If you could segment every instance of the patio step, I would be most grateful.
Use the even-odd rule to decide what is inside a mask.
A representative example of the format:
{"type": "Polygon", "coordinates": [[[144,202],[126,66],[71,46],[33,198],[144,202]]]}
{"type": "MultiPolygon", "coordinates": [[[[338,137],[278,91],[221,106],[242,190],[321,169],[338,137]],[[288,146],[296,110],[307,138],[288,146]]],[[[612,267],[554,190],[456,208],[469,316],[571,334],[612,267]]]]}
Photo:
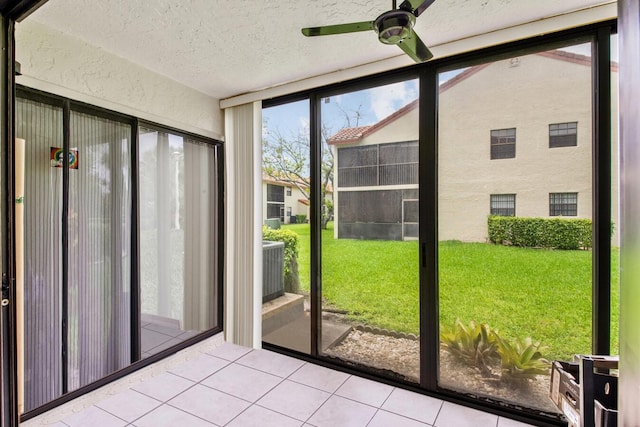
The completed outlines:
{"type": "Polygon", "coordinates": [[[293,321],[304,314],[304,295],[285,293],[284,295],[269,301],[262,305],[262,332],[264,336],[276,330],[293,321]]]}
{"type": "MultiPolygon", "coordinates": [[[[304,353],[309,354],[311,349],[310,338],[311,325],[309,312],[304,312],[302,315],[275,330],[263,335],[263,341],[269,343],[304,353]]],[[[342,323],[323,319],[322,324],[322,341],[321,350],[323,351],[340,341],[352,330],[352,326],[342,323]]]]}

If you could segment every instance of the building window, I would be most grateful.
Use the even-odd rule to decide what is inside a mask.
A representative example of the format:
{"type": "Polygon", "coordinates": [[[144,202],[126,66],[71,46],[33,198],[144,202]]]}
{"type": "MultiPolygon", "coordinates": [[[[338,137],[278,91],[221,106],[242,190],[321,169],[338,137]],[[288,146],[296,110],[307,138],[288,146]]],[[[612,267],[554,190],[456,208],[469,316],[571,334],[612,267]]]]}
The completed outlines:
{"type": "Polygon", "coordinates": [[[560,147],[577,146],[577,122],[570,122],[566,123],[549,124],[549,147],[552,148],[560,147]]]}
{"type": "Polygon", "coordinates": [[[577,216],[577,201],[578,193],[549,193],[549,216],[577,216]]]}
{"type": "Polygon", "coordinates": [[[498,159],[515,158],[516,148],[516,128],[510,128],[506,129],[491,130],[491,159],[498,159]]]}
{"type": "Polygon", "coordinates": [[[286,196],[291,196],[292,194],[292,189],[291,187],[287,187],[286,190],[286,196]]]}
{"type": "Polygon", "coordinates": [[[507,216],[515,216],[515,202],[516,194],[496,194],[490,196],[490,215],[507,216]]]}
{"type": "Polygon", "coordinates": [[[267,218],[280,218],[280,220],[284,222],[284,186],[275,185],[271,184],[267,184],[267,218]]]}

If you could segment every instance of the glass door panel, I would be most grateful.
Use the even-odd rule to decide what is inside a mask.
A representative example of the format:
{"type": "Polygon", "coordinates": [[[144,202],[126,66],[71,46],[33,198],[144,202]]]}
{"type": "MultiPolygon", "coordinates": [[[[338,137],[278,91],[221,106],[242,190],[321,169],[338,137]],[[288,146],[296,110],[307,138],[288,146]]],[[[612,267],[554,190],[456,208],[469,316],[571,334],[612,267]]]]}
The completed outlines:
{"type": "Polygon", "coordinates": [[[310,289],[310,226],[309,221],[311,209],[310,196],[310,161],[309,100],[298,101],[263,109],[263,147],[262,178],[263,212],[263,284],[262,333],[264,342],[309,354],[311,350],[310,289]]]}
{"type": "Polygon", "coordinates": [[[549,398],[549,360],[571,360],[574,354],[591,352],[592,89],[591,44],[587,44],[515,57],[440,74],[438,126],[438,195],[440,356],[439,383],[441,387],[553,413],[558,410],[549,398]]]}
{"type": "Polygon", "coordinates": [[[323,171],[329,171],[324,202],[321,245],[322,261],[322,320],[321,353],[381,374],[417,383],[420,377],[419,330],[418,183],[418,80],[410,80],[324,98],[321,102],[323,158],[323,171]]]}
{"type": "Polygon", "coordinates": [[[141,127],[139,137],[140,235],[141,357],[145,358],[177,344],[202,332],[217,326],[217,289],[218,267],[217,262],[218,228],[218,194],[217,147],[185,137],[160,130],[141,127]]]}

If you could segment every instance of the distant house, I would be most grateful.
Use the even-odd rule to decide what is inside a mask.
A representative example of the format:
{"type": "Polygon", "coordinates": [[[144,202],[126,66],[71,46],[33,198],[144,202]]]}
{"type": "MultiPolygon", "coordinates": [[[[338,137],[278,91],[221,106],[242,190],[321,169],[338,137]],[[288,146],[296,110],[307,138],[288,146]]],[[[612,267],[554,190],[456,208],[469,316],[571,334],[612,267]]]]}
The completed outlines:
{"type": "MultiPolygon", "coordinates": [[[[281,222],[287,224],[296,222],[296,215],[305,215],[307,219],[309,216],[309,201],[307,196],[295,185],[289,182],[275,179],[264,174],[262,179],[263,209],[263,218],[268,219],[279,218],[281,222]]],[[[299,185],[306,190],[304,183],[299,185]]]]}
{"type": "MultiPolygon", "coordinates": [[[[550,51],[468,68],[440,85],[438,128],[438,182],[439,240],[487,241],[487,218],[490,214],[526,217],[547,217],[592,218],[592,141],[591,58],[564,51],[550,51]]],[[[418,238],[418,104],[415,100],[374,125],[343,129],[329,139],[335,154],[335,237],[340,238],[403,240],[418,238]]],[[[617,196],[617,179],[612,179],[612,222],[618,223],[617,196]]],[[[617,64],[612,64],[612,83],[617,86],[617,64]]],[[[617,162],[613,162],[612,176],[617,177],[617,162]]],[[[613,159],[617,159],[617,144],[614,145],[613,159]]],[[[614,245],[619,240],[614,234],[614,245]]]]}
{"type": "MultiPolygon", "coordinates": [[[[304,215],[307,221],[309,219],[310,203],[308,198],[309,190],[305,183],[300,183],[297,185],[287,180],[279,180],[269,176],[263,173],[262,182],[263,206],[263,219],[279,218],[282,223],[287,224],[296,223],[296,215],[304,215]]],[[[333,194],[332,188],[328,188],[326,194],[327,200],[332,200],[333,194]]]]}

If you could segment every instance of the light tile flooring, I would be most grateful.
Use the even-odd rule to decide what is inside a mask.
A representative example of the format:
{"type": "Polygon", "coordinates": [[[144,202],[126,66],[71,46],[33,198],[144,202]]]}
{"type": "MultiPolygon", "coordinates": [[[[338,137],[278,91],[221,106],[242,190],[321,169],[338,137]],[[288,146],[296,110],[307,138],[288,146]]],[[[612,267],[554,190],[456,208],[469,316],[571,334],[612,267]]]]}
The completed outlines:
{"type": "Polygon", "coordinates": [[[45,414],[27,422],[24,426],[51,425],[59,427],[89,426],[94,427],[128,426],[147,427],[176,426],[245,426],[276,427],[299,426],[335,426],[402,427],[434,426],[513,427],[527,425],[515,421],[329,369],[266,350],[254,350],[219,341],[215,346],[200,347],[200,352],[185,356],[175,356],[173,361],[139,377],[110,392],[94,392],[95,396],[84,404],[59,410],[57,415],[45,414]]]}
{"type": "Polygon", "coordinates": [[[150,356],[177,344],[198,334],[198,331],[184,331],[178,328],[148,321],[143,321],[141,329],[141,343],[142,359],[150,356]]]}

